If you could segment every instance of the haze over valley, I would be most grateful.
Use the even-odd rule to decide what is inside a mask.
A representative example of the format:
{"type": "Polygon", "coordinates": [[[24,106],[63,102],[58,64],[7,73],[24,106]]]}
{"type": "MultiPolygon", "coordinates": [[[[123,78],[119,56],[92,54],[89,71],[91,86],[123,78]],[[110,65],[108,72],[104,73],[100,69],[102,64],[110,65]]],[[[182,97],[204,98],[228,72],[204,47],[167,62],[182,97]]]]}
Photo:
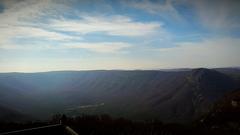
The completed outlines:
{"type": "Polygon", "coordinates": [[[123,117],[134,120],[139,120],[158,119],[167,122],[188,122],[197,118],[208,111],[212,105],[226,94],[234,90],[239,89],[240,85],[240,70],[236,68],[216,69],[208,69],[201,68],[197,69],[191,69],[184,71],[139,70],[107,70],[85,71],[62,71],[52,72],[30,73],[4,73],[0,74],[1,100],[1,111],[5,110],[12,113],[1,113],[0,118],[8,120],[6,116],[13,117],[19,115],[15,120],[22,120],[22,116],[27,119],[49,119],[53,114],[63,113],[72,116],[77,116],[83,114],[109,114],[115,117],[123,117]]]}
{"type": "Polygon", "coordinates": [[[240,24],[240,0],[0,0],[0,134],[37,135],[41,134],[102,135],[177,135],[181,134],[190,135],[240,135],[240,129],[240,24]]]}

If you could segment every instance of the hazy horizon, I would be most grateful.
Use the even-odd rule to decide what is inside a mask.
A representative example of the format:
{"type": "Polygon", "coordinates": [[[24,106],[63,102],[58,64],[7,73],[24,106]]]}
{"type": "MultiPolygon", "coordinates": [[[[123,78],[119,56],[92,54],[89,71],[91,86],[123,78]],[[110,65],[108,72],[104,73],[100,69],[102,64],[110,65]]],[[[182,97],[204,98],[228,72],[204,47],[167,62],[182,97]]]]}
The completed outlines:
{"type": "Polygon", "coordinates": [[[71,0],[67,1],[63,0],[0,0],[0,55],[0,72],[36,72],[51,71],[74,70],[112,70],[116,69],[131,70],[169,69],[178,68],[193,68],[204,67],[208,68],[229,67],[240,67],[239,55],[240,49],[240,1],[236,0],[215,0],[211,1],[203,0],[196,1],[186,0],[125,0],[121,1],[103,0],[71,0]]]}
{"type": "Polygon", "coordinates": [[[234,67],[194,67],[190,68],[188,67],[172,68],[163,68],[147,69],[88,69],[72,70],[54,70],[38,71],[8,71],[4,72],[0,71],[0,73],[38,73],[55,72],[76,72],[80,71],[78,72],[85,71],[175,71],[173,70],[180,71],[186,70],[199,69],[203,68],[206,69],[226,69],[224,68],[229,69],[240,69],[240,66],[236,66],[234,67]]]}
{"type": "Polygon", "coordinates": [[[32,134],[111,135],[178,135],[182,134],[193,135],[240,135],[240,7],[240,0],[0,0],[0,114],[0,134],[32,134]]]}

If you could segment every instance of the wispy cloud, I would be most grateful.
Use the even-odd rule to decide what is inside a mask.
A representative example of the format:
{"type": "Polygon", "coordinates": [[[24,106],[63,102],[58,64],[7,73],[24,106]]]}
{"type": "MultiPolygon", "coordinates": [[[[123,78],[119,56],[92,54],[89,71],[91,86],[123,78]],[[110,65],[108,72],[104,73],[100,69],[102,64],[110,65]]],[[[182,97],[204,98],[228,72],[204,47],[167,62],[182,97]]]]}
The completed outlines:
{"type": "Polygon", "coordinates": [[[141,0],[139,1],[127,1],[123,2],[124,4],[124,5],[138,9],[143,10],[149,13],[163,17],[165,19],[169,20],[173,20],[181,22],[185,21],[183,19],[176,9],[173,5],[173,0],[159,1],[141,0]]]}
{"type": "Polygon", "coordinates": [[[18,70],[23,71],[32,70],[37,71],[41,70],[70,69],[112,69],[121,68],[128,69],[180,67],[217,66],[229,66],[240,65],[238,57],[240,40],[239,35],[240,26],[239,9],[240,2],[237,0],[170,0],[154,1],[150,0],[114,1],[110,2],[107,0],[97,1],[71,0],[67,1],[63,0],[0,0],[1,7],[0,12],[0,55],[1,70],[11,71],[18,70]]]}
{"type": "Polygon", "coordinates": [[[15,38],[22,38],[26,39],[37,38],[43,40],[56,40],[60,41],[73,39],[73,37],[60,33],[52,31],[49,30],[38,26],[39,20],[40,17],[45,15],[47,14],[51,14],[51,12],[45,12],[46,10],[51,9],[55,6],[50,0],[39,1],[33,0],[34,1],[29,0],[25,0],[25,1],[14,2],[10,1],[3,1],[4,6],[5,6],[3,11],[4,12],[0,13],[0,18],[3,18],[0,22],[0,28],[1,32],[0,37],[0,45],[2,46],[6,46],[6,44],[13,44],[12,41],[15,38]]]}
{"type": "Polygon", "coordinates": [[[98,16],[80,15],[81,19],[77,20],[69,20],[65,19],[61,20],[51,20],[50,25],[53,29],[71,32],[76,32],[82,34],[97,32],[103,32],[107,34],[107,35],[118,36],[148,36],[155,33],[159,31],[163,31],[162,27],[161,29],[162,24],[158,22],[145,22],[147,23],[133,21],[132,19],[126,16],[119,15],[109,16],[98,16]]]}
{"type": "Polygon", "coordinates": [[[103,35],[109,36],[110,39],[112,35],[113,36],[134,37],[142,36],[146,37],[151,36],[157,33],[165,34],[165,30],[162,28],[162,24],[159,22],[144,22],[136,21],[128,16],[118,15],[91,15],[86,13],[76,12],[73,15],[76,17],[74,19],[70,19],[62,15],[59,9],[64,9],[64,11],[69,11],[67,5],[62,5],[57,3],[52,0],[43,0],[39,1],[35,0],[23,0],[25,1],[15,2],[4,1],[5,6],[3,11],[0,15],[0,18],[6,18],[0,22],[0,28],[1,32],[0,37],[0,48],[7,49],[28,49],[48,49],[71,48],[85,49],[91,51],[104,53],[115,52],[121,50],[130,46],[129,44],[120,41],[112,42],[104,41],[96,43],[86,43],[89,41],[82,42],[82,35],[94,33],[99,32],[103,35]],[[28,43],[19,44],[19,41],[24,41],[28,41],[28,43]],[[73,33],[75,34],[68,34],[73,33]]]}
{"type": "Polygon", "coordinates": [[[61,41],[73,39],[73,37],[63,34],[47,30],[46,30],[42,28],[28,26],[14,25],[10,25],[5,27],[0,27],[2,34],[0,34],[0,43],[6,43],[12,39],[17,38],[30,38],[28,39],[34,38],[38,38],[42,40],[54,40],[61,41]]]}
{"type": "Polygon", "coordinates": [[[195,11],[199,17],[199,20],[202,25],[207,27],[208,29],[220,31],[227,31],[232,30],[237,28],[240,29],[240,18],[239,14],[240,10],[239,8],[240,4],[240,1],[236,0],[214,0],[210,1],[206,0],[200,0],[198,1],[191,1],[191,2],[194,7],[195,11]]]}
{"type": "Polygon", "coordinates": [[[29,44],[20,45],[16,44],[4,44],[0,46],[0,49],[15,50],[51,50],[56,50],[73,49],[84,49],[92,52],[103,53],[116,53],[123,52],[123,50],[127,49],[133,46],[132,44],[121,42],[99,42],[95,43],[85,42],[72,42],[70,43],[61,43],[60,45],[58,44],[47,44],[43,45],[29,44]]]}
{"type": "Polygon", "coordinates": [[[240,0],[210,0],[212,1],[206,0],[175,0],[157,1],[145,0],[142,0],[138,1],[128,1],[124,2],[126,6],[132,7],[133,8],[142,10],[155,15],[160,16],[166,20],[171,21],[176,21],[176,23],[179,23],[189,21],[187,24],[192,25],[191,23],[199,24],[201,25],[210,31],[216,32],[220,32],[225,33],[225,34],[237,29],[239,30],[240,28],[239,21],[240,23],[240,18],[239,14],[240,10],[239,8],[240,4],[240,0]],[[190,7],[190,11],[189,9],[186,17],[187,17],[191,14],[196,16],[191,16],[190,20],[186,20],[184,16],[180,12],[180,11],[184,12],[185,9],[186,11],[186,7],[190,7]],[[176,8],[179,7],[181,8],[176,8]],[[191,12],[193,13],[188,13],[191,12]],[[197,22],[192,22],[195,21],[197,22]]]}
{"type": "Polygon", "coordinates": [[[63,46],[66,48],[76,48],[74,49],[80,48],[96,52],[103,53],[115,53],[127,48],[131,47],[133,45],[131,45],[127,43],[119,42],[101,42],[99,43],[73,43],[66,45],[63,46]]]}

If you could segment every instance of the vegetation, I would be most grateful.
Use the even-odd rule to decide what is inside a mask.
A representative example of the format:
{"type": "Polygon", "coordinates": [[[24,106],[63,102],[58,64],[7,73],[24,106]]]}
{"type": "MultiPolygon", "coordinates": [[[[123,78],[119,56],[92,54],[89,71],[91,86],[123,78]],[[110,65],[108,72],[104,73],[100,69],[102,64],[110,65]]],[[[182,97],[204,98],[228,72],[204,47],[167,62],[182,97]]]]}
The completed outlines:
{"type": "MultiPolygon", "coordinates": [[[[78,133],[82,135],[183,135],[181,134],[188,135],[236,135],[240,133],[240,129],[239,122],[224,128],[220,128],[215,125],[216,119],[214,122],[209,120],[204,121],[198,120],[191,123],[186,124],[168,123],[163,123],[159,120],[143,121],[133,121],[123,118],[113,118],[110,116],[105,114],[101,115],[84,115],[74,117],[66,117],[64,124],[71,127],[73,129],[78,133]]],[[[0,123],[0,132],[3,132],[23,129],[43,126],[48,125],[58,124],[62,117],[62,115],[58,114],[53,116],[51,120],[45,122],[41,121],[36,122],[16,123],[0,123]]],[[[225,119],[225,123],[232,123],[225,119]]],[[[206,114],[204,117],[208,116],[210,114],[206,114]]],[[[56,130],[61,130],[59,129],[53,129],[56,130]]]]}

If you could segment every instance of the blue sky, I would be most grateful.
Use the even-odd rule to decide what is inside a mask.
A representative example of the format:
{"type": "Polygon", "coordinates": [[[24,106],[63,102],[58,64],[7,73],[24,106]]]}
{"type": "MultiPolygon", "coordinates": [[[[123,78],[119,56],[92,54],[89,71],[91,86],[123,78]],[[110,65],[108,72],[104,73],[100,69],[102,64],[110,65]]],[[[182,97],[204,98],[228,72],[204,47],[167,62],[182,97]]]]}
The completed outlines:
{"type": "Polygon", "coordinates": [[[232,67],[240,66],[239,54],[240,50],[240,1],[236,0],[194,0],[160,0],[160,1],[148,0],[78,0],[0,0],[0,72],[32,72],[62,70],[84,70],[107,69],[151,69],[174,68],[188,68],[205,67],[209,68],[218,67],[232,67]]]}

